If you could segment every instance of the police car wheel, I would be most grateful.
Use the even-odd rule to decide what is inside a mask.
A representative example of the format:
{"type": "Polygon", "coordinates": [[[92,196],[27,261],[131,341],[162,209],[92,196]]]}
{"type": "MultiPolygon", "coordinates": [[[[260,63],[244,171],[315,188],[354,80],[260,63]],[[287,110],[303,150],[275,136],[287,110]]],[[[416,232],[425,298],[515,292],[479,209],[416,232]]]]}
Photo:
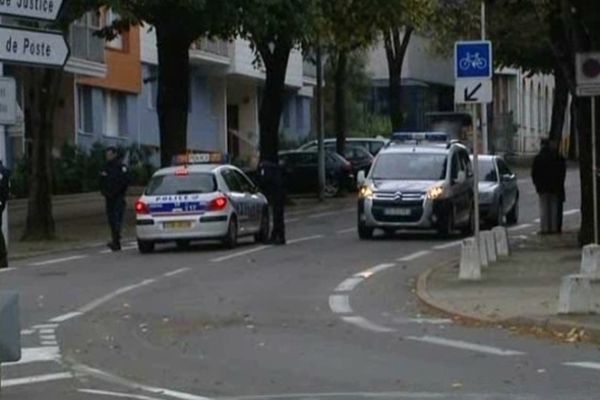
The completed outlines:
{"type": "Polygon", "coordinates": [[[237,243],[238,229],[237,220],[235,216],[231,216],[230,220],[227,233],[224,239],[223,238],[223,243],[227,248],[231,249],[236,247],[237,243]]]}
{"type": "Polygon", "coordinates": [[[148,241],[138,240],[137,245],[138,243],[138,249],[141,254],[146,254],[151,253],[154,251],[155,247],[155,243],[151,241],[148,241]]]}
{"type": "Polygon", "coordinates": [[[261,217],[261,221],[260,230],[255,235],[255,241],[261,243],[265,243],[269,241],[270,222],[269,213],[268,209],[264,209],[261,217]]]}

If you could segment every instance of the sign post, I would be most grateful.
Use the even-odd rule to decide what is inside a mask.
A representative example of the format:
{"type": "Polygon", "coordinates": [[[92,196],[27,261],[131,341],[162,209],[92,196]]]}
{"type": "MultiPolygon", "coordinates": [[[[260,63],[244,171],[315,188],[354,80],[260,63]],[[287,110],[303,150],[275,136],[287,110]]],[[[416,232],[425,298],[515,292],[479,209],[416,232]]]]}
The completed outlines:
{"type": "Polygon", "coordinates": [[[595,97],[600,95],[600,53],[580,53],[576,54],[576,69],[577,95],[581,97],[591,97],[591,129],[592,173],[593,205],[594,243],[598,245],[599,241],[598,216],[599,218],[598,205],[598,170],[597,165],[596,110],[595,97]]]}

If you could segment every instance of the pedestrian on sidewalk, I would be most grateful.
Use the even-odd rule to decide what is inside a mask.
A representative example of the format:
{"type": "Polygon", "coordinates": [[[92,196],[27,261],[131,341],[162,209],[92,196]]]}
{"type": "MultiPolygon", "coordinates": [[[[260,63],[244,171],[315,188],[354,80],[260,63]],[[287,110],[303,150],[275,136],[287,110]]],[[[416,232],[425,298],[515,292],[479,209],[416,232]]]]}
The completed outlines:
{"type": "Polygon", "coordinates": [[[559,155],[558,148],[558,143],[547,139],[543,139],[541,145],[541,150],[536,156],[533,163],[531,174],[534,185],[539,196],[540,220],[541,227],[540,234],[549,234],[560,233],[562,226],[562,218],[558,215],[562,213],[562,204],[565,199],[564,183],[566,174],[566,161],[559,155]]]}
{"type": "Polygon", "coordinates": [[[273,219],[273,227],[270,240],[270,243],[277,245],[286,245],[284,216],[285,194],[283,184],[283,175],[284,171],[282,166],[269,160],[262,160],[259,165],[259,180],[261,188],[265,193],[272,211],[273,219]]]}
{"type": "Polygon", "coordinates": [[[2,228],[3,224],[3,216],[9,199],[10,191],[10,171],[4,166],[2,161],[0,161],[0,269],[8,268],[8,258],[6,242],[2,228]]]}
{"type": "Polygon", "coordinates": [[[113,251],[117,251],[121,250],[121,233],[124,214],[126,206],[126,194],[130,181],[128,167],[123,163],[121,155],[115,147],[109,147],[106,151],[106,163],[100,175],[100,186],[101,192],[106,201],[106,210],[107,218],[111,232],[111,241],[106,245],[113,251]]]}

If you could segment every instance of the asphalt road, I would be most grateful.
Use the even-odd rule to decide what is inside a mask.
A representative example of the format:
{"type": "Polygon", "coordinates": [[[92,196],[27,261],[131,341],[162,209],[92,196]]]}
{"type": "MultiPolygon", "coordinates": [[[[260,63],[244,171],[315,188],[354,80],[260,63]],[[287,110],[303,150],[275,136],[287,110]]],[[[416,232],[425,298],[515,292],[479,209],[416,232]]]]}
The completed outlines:
{"type": "MultiPolygon", "coordinates": [[[[19,261],[13,269],[0,273],[0,287],[21,292],[24,358],[20,363],[2,366],[2,399],[9,399],[215,399],[581,399],[597,398],[600,387],[600,353],[597,346],[560,344],[543,339],[517,336],[493,327],[464,327],[427,313],[417,301],[413,292],[415,277],[428,266],[459,256],[458,237],[443,241],[428,233],[402,233],[392,237],[378,237],[371,241],[359,241],[355,229],[355,206],[353,198],[335,200],[314,210],[300,210],[288,216],[288,247],[257,246],[249,241],[231,252],[212,244],[202,244],[183,252],[166,246],[153,255],[140,256],[132,244],[116,255],[99,248],[19,261]]],[[[535,233],[536,198],[526,178],[521,183],[521,224],[510,229],[513,237],[535,233]]],[[[566,226],[577,226],[578,179],[576,170],[569,170],[566,226]]]]}

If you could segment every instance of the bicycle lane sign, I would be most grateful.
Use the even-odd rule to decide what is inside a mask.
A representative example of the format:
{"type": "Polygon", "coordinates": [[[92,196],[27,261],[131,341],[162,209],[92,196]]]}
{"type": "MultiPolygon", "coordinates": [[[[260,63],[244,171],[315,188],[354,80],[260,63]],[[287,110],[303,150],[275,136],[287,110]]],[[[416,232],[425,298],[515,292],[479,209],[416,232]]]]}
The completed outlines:
{"type": "Polygon", "coordinates": [[[455,58],[454,62],[456,79],[473,78],[491,78],[493,71],[492,46],[491,41],[460,41],[455,43],[455,58]]]}

